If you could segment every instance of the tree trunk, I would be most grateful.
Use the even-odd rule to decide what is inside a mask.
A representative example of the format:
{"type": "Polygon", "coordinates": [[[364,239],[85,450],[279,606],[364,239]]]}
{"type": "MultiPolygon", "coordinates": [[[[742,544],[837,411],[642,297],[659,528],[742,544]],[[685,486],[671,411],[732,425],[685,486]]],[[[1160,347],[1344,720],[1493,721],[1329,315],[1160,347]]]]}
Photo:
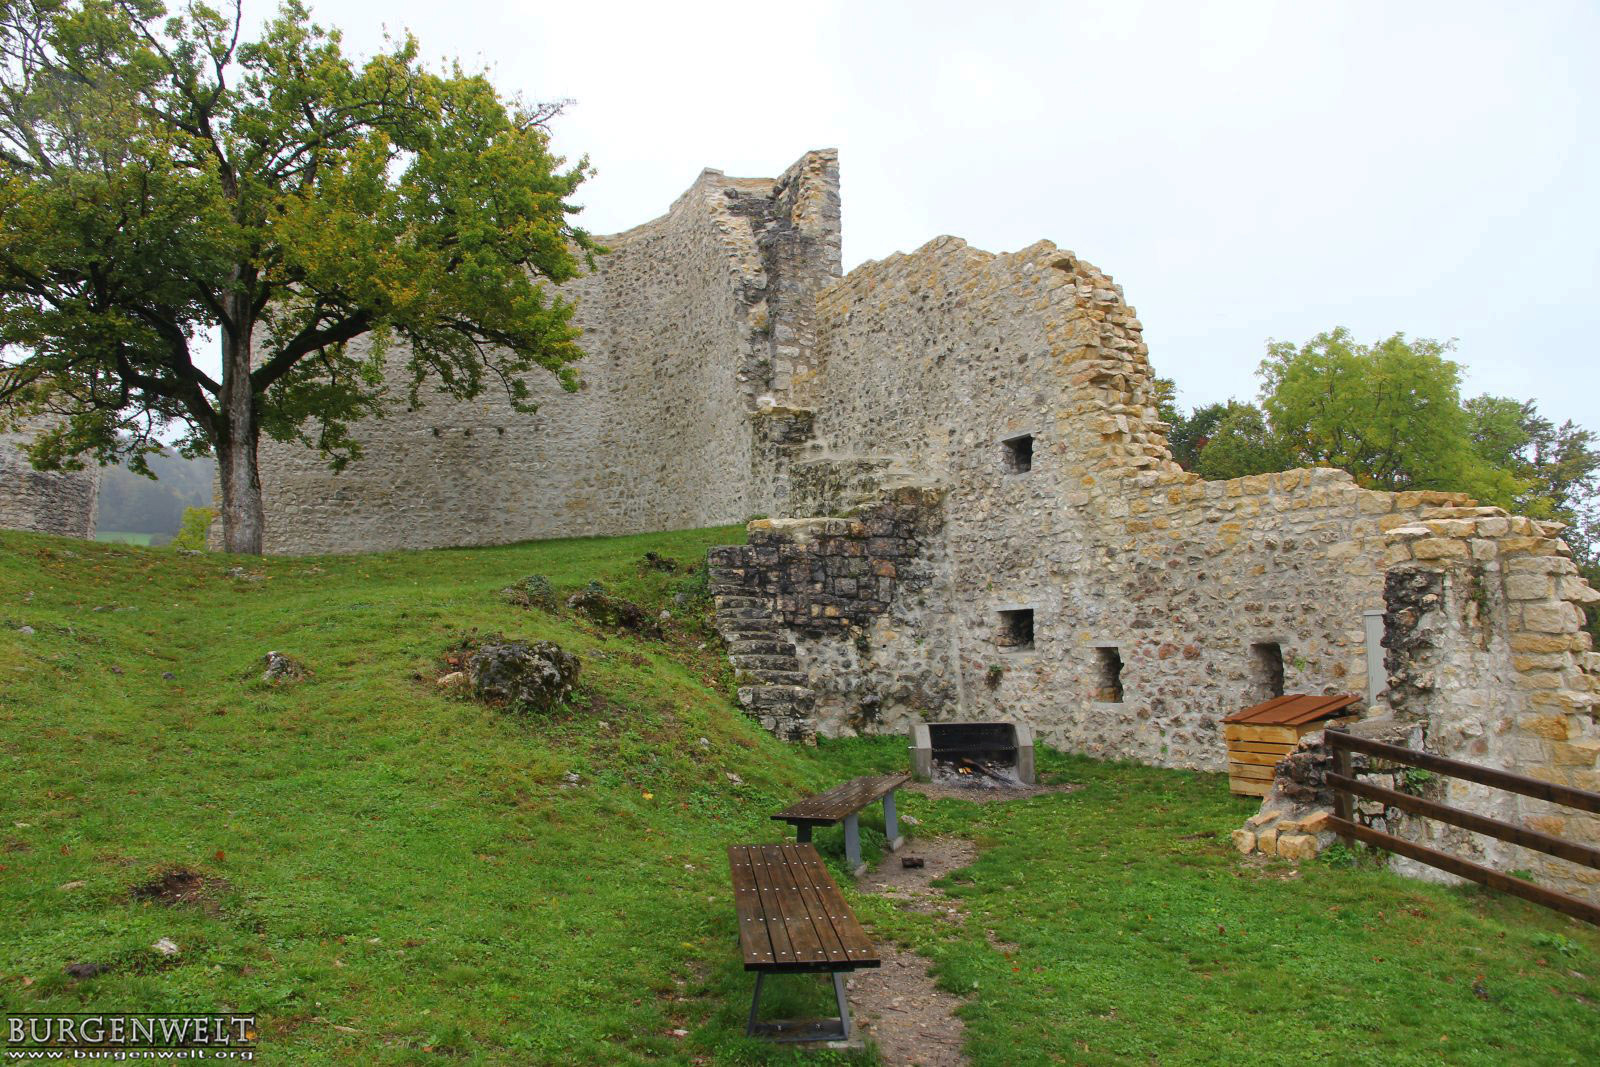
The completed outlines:
{"type": "MultiPolygon", "coordinates": [[[[264,510],[257,458],[259,431],[255,397],[250,378],[250,332],[247,324],[243,330],[223,330],[223,374],[218,433],[214,442],[221,483],[224,550],[230,553],[261,555],[263,548],[264,510]]],[[[235,321],[248,322],[248,315],[244,307],[237,307],[235,321]]]]}

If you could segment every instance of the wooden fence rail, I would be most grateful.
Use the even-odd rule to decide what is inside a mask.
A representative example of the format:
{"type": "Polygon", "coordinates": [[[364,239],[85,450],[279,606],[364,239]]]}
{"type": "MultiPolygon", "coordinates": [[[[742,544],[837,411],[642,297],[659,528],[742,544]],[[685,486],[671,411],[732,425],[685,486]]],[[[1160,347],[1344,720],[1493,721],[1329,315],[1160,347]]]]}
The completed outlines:
{"type": "Polygon", "coordinates": [[[1351,753],[1357,752],[1391,762],[1473,782],[1593,813],[1600,813],[1600,794],[1430,754],[1329,729],[1324,735],[1333,753],[1334,770],[1325,778],[1334,791],[1335,813],[1329,825],[1348,840],[1354,839],[1418,861],[1600,926],[1600,905],[1526,881],[1467,860],[1368,827],[1353,818],[1351,797],[1360,797],[1600,870],[1600,849],[1355,779],[1351,771],[1351,753]]]}

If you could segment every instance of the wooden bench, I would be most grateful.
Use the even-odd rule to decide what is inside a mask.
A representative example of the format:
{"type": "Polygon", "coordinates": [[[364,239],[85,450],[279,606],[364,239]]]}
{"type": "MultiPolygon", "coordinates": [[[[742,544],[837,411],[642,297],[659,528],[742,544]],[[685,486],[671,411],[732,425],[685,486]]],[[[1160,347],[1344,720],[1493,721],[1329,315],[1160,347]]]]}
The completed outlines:
{"type": "Polygon", "coordinates": [[[842,973],[861,968],[879,967],[882,960],[811,844],[731,846],[728,851],[744,969],[756,973],[756,984],[747,1024],[747,1034],[785,1042],[847,1040],[852,1027],[842,973]],[[830,973],[839,1014],[837,1019],[759,1022],[758,1015],[764,977],[774,973],[830,973]]]}
{"type": "Polygon", "coordinates": [[[909,774],[858,777],[824,792],[803,799],[772,816],[774,820],[789,822],[795,826],[799,844],[810,842],[813,827],[844,823],[847,862],[852,874],[859,876],[866,868],[861,858],[857,813],[882,798],[886,833],[889,851],[897,850],[904,842],[899,833],[894,794],[897,789],[912,780],[909,774]]]}

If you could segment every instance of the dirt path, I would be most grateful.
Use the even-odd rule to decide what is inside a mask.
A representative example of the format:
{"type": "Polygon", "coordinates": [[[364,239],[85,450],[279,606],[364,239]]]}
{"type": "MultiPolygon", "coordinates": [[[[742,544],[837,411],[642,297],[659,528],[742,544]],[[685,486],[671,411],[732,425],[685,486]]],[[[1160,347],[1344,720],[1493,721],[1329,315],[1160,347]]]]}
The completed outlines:
{"type": "MultiPolygon", "coordinates": [[[[856,970],[847,982],[860,1030],[877,1044],[884,1067],[962,1067],[968,1062],[963,1053],[964,1025],[955,1013],[963,1000],[936,987],[927,960],[886,940],[878,944],[884,964],[877,970],[856,970]]],[[[886,895],[903,907],[955,923],[964,923],[967,917],[953,901],[928,883],[972,863],[979,853],[971,842],[949,838],[914,840],[898,852],[886,856],[877,868],[866,873],[858,883],[862,891],[886,895]],[[902,856],[924,859],[923,868],[904,868],[902,856]]]]}

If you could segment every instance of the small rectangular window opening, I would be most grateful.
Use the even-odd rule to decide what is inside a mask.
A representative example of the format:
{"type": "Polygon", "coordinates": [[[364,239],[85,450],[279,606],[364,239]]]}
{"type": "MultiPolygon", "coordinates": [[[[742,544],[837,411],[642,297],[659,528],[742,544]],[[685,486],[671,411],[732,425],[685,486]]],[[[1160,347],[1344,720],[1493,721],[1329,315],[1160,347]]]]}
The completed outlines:
{"type": "Polygon", "coordinates": [[[1009,651],[1024,651],[1034,647],[1034,609],[1017,609],[1000,611],[1000,624],[996,642],[1000,647],[1009,651]]]}
{"type": "Polygon", "coordinates": [[[1002,441],[1003,461],[1006,470],[1011,473],[1025,473],[1031,470],[1033,455],[1033,437],[1030,433],[1002,441]]]}
{"type": "Polygon", "coordinates": [[[1281,645],[1275,641],[1251,644],[1251,668],[1253,687],[1263,700],[1284,696],[1284,666],[1281,645]]]}
{"type": "Polygon", "coordinates": [[[1099,647],[1094,650],[1096,655],[1095,700],[1099,702],[1119,703],[1123,701],[1122,670],[1123,665],[1119,650],[1115,647],[1099,647]]]}

